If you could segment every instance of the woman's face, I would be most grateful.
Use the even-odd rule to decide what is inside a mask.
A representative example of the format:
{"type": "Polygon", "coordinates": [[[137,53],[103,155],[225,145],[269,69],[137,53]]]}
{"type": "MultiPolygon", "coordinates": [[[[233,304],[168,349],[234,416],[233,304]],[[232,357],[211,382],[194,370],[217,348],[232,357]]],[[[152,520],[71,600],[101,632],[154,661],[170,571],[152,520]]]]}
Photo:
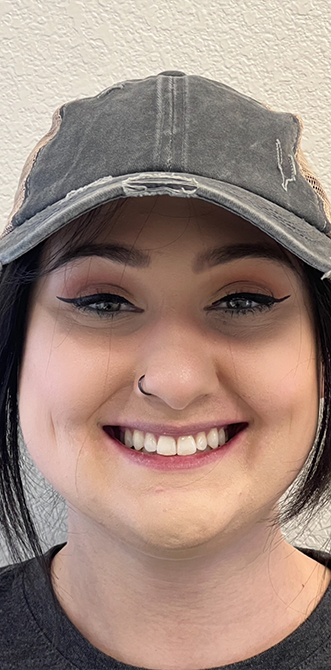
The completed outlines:
{"type": "MultiPolygon", "coordinates": [[[[318,418],[319,384],[314,329],[309,298],[300,276],[285,261],[251,256],[232,258],[209,267],[196,259],[208,250],[229,245],[263,244],[276,253],[279,245],[256,227],[218,207],[201,201],[161,196],[129,199],[120,215],[105,217],[105,226],[93,243],[120,244],[150,254],[150,263],[140,267],[98,256],[76,257],[37,282],[31,303],[19,387],[20,423],[27,447],[39,470],[68,503],[68,524],[77,531],[87,532],[94,543],[117,538],[152,555],[170,555],[175,550],[184,556],[232,541],[266,522],[276,503],[301,470],[314,441],[318,418]],[[113,425],[131,426],[140,423],[186,426],[197,423],[220,425],[231,418],[233,422],[246,421],[248,425],[238,448],[230,450],[225,458],[188,470],[159,470],[138,465],[113,443],[102,427],[113,425]],[[104,300],[84,311],[58,298],[69,299],[109,292],[125,299],[116,316],[91,310],[105,310],[104,300]],[[247,292],[275,298],[291,297],[268,308],[252,310],[259,302],[225,303],[226,295],[247,292]],[[138,390],[137,381],[144,374],[143,388],[154,395],[145,396],[138,390]]],[[[59,248],[70,227],[50,238],[44,255],[59,248]]]]}

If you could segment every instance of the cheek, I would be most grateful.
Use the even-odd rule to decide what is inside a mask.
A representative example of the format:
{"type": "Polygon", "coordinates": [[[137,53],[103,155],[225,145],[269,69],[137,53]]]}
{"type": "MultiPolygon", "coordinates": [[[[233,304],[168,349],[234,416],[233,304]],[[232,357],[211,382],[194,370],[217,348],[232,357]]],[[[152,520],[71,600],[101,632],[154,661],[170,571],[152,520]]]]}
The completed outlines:
{"type": "Polygon", "coordinates": [[[98,346],[97,339],[83,338],[73,332],[66,331],[52,321],[40,317],[37,310],[30,322],[26,342],[19,383],[19,407],[21,427],[25,440],[54,440],[54,431],[64,434],[79,428],[84,429],[92,422],[96,423],[98,411],[111,395],[113,390],[112,373],[114,356],[112,352],[111,343],[98,346]]]}
{"type": "Polygon", "coordinates": [[[260,422],[271,425],[275,435],[279,429],[284,435],[284,430],[294,434],[306,436],[310,439],[314,437],[317,425],[319,401],[319,393],[316,354],[314,336],[309,322],[301,318],[300,322],[295,321],[280,335],[276,331],[274,336],[265,339],[261,338],[258,346],[237,352],[237,360],[242,360],[241,373],[236,369],[237,387],[240,396],[254,412],[260,422]]]}

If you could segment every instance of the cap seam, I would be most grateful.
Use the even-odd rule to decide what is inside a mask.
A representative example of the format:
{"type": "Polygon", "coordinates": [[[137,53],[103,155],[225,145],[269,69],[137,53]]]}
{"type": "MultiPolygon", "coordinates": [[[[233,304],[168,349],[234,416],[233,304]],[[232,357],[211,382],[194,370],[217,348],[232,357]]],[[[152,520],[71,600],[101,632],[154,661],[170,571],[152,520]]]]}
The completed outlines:
{"type": "MultiPolygon", "coordinates": [[[[296,140],[295,147],[295,157],[296,161],[300,174],[305,181],[309,186],[315,201],[322,215],[326,219],[326,223],[323,230],[325,230],[329,237],[330,229],[329,231],[326,229],[331,227],[331,219],[328,214],[325,204],[322,199],[317,192],[310,183],[305,177],[302,171],[298,157],[299,152],[303,153],[302,150],[301,144],[303,132],[303,122],[300,115],[293,113],[293,117],[298,125],[299,127],[299,132],[296,140]]],[[[314,175],[313,175],[318,182],[319,182],[318,178],[314,175]]],[[[330,203],[328,207],[330,211],[330,203]]],[[[322,191],[324,190],[321,184],[322,191]]],[[[327,195],[325,194],[325,195],[327,199],[327,195]]]]}
{"type": "Polygon", "coordinates": [[[183,137],[182,144],[181,163],[182,169],[184,173],[186,171],[187,161],[187,145],[186,138],[187,140],[188,118],[188,80],[186,77],[183,81],[184,85],[182,90],[183,94],[183,137]]]}
{"type": "Polygon", "coordinates": [[[169,83],[169,120],[170,136],[168,146],[168,156],[167,163],[168,171],[171,171],[173,164],[173,151],[174,129],[174,98],[175,94],[174,87],[174,77],[170,76],[168,77],[169,83]]]}
{"type": "Polygon", "coordinates": [[[10,225],[15,217],[23,206],[25,201],[29,194],[29,186],[31,174],[36,163],[38,157],[43,148],[48,145],[57,135],[61,127],[63,119],[62,112],[64,104],[56,109],[52,116],[52,120],[51,125],[48,131],[39,141],[30,153],[25,162],[15,198],[13,207],[8,219],[7,225],[10,225]],[[24,171],[30,168],[26,175],[24,171]]]}
{"type": "Polygon", "coordinates": [[[154,152],[154,166],[158,165],[160,158],[161,140],[163,120],[162,94],[162,79],[157,77],[156,82],[156,105],[157,109],[156,130],[156,144],[154,152]]]}

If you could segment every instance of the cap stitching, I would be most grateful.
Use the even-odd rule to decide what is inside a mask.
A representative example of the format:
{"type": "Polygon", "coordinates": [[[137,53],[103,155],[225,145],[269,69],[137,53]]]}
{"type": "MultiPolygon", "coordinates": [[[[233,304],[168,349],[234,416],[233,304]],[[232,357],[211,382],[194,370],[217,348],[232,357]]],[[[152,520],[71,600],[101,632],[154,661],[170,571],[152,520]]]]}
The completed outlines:
{"type": "Polygon", "coordinates": [[[187,76],[184,80],[183,97],[183,132],[182,145],[181,162],[181,166],[184,173],[186,171],[187,159],[187,143],[186,145],[188,122],[188,115],[187,117],[188,107],[187,103],[188,101],[188,81],[187,76]]]}
{"type": "Polygon", "coordinates": [[[169,119],[170,137],[168,145],[168,155],[166,164],[169,172],[172,167],[173,151],[173,146],[174,124],[174,97],[175,93],[174,88],[174,82],[173,77],[168,77],[169,85],[169,119]]]}
{"type": "Polygon", "coordinates": [[[154,153],[154,164],[155,168],[158,165],[160,153],[161,143],[162,121],[162,79],[157,77],[156,82],[156,102],[157,108],[156,131],[156,141],[154,153]]]}

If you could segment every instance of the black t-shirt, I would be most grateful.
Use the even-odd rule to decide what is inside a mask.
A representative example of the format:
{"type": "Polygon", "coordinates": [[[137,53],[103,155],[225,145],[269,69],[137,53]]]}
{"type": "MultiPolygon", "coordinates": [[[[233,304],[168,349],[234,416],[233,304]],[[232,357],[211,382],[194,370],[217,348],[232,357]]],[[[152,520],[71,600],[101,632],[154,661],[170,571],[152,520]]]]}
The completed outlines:
{"type": "MultiPolygon", "coordinates": [[[[122,663],[105,654],[92,645],[78,630],[67,617],[64,610],[60,608],[60,616],[55,619],[55,609],[49,590],[46,586],[44,574],[35,558],[20,563],[0,568],[0,670],[131,670],[137,667],[122,663]],[[55,620],[57,620],[58,634],[54,640],[55,620]]],[[[313,612],[296,630],[280,642],[262,653],[240,662],[220,667],[225,670],[331,670],[331,584],[313,612]]],[[[296,548],[331,569],[331,555],[321,551],[297,547],[296,548]]],[[[51,548],[45,555],[49,562],[66,543],[62,543],[51,548]]]]}

